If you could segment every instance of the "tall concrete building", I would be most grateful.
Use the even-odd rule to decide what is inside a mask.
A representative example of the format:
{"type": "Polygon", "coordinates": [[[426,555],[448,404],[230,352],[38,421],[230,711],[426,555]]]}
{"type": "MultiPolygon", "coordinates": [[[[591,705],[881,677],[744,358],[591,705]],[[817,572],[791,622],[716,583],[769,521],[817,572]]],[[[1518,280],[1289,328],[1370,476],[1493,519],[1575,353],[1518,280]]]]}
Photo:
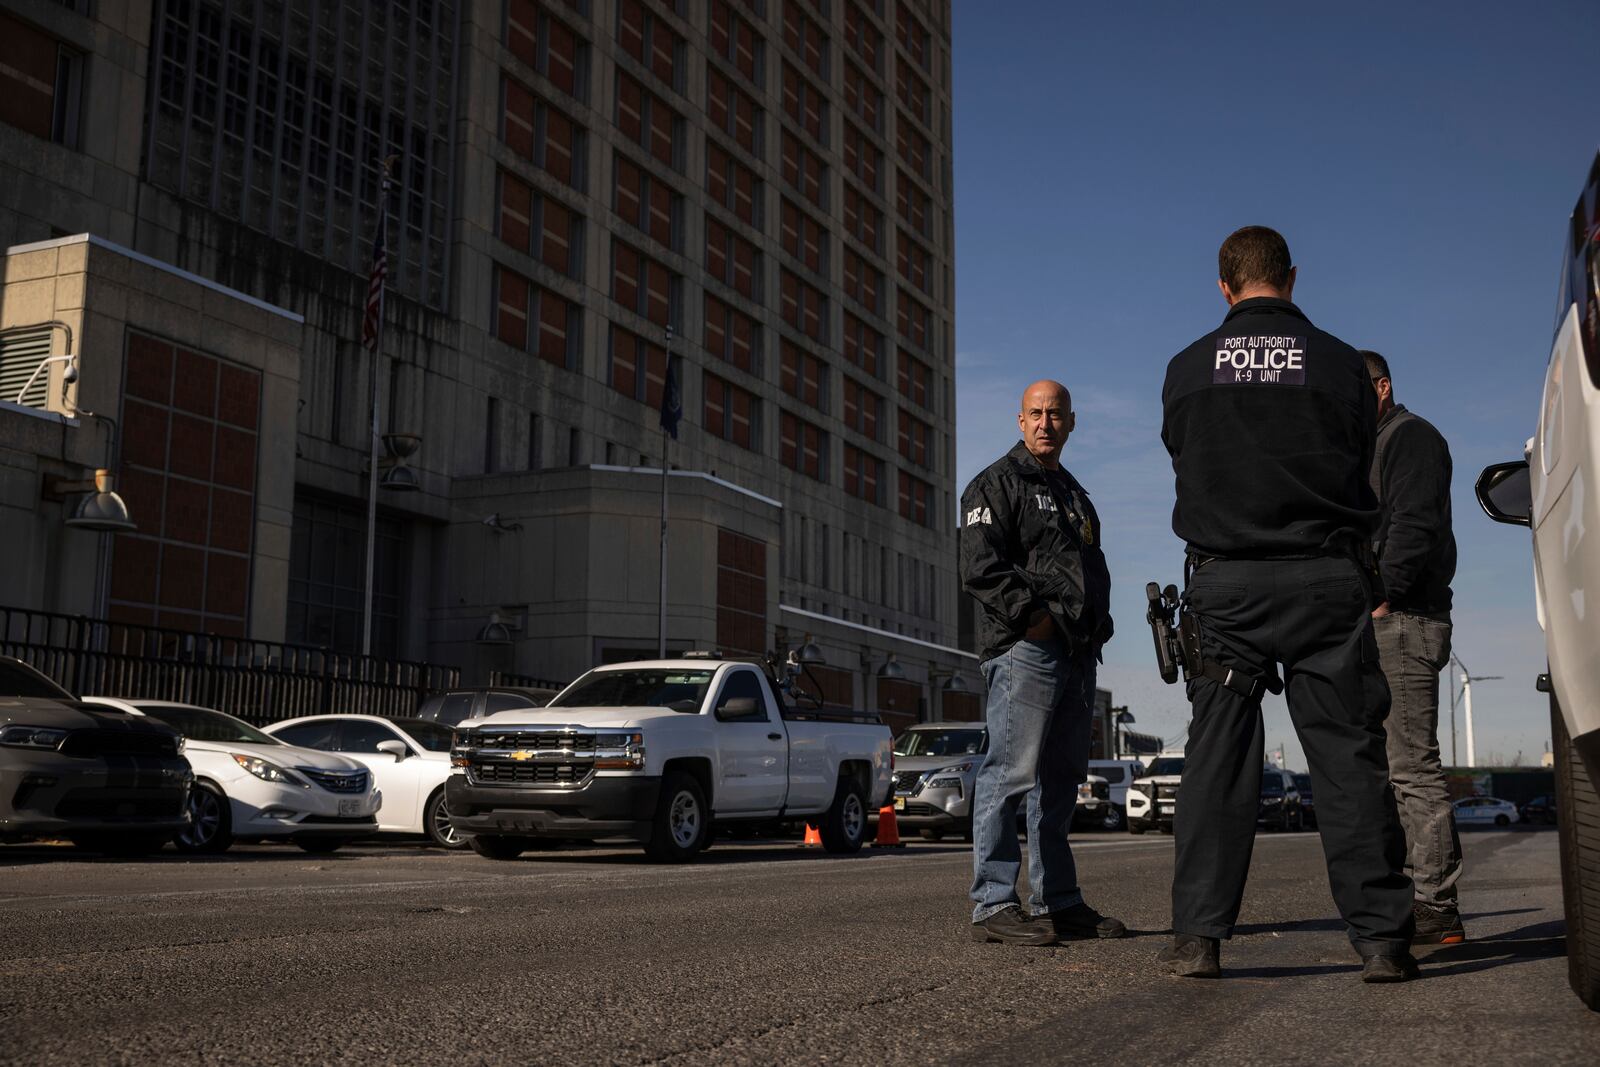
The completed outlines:
{"type": "Polygon", "coordinates": [[[561,680],[599,662],[654,653],[657,635],[659,509],[664,483],[670,515],[666,590],[668,646],[780,651],[812,638],[828,660],[816,677],[831,703],[878,707],[894,722],[978,715],[976,660],[957,646],[949,0],[0,0],[0,246],[7,249],[0,313],[0,537],[29,563],[0,576],[0,604],[109,617],[122,622],[351,650],[361,641],[371,396],[386,440],[376,544],[374,654],[561,680]],[[98,465],[113,469],[138,530],[109,535],[62,527],[74,500],[60,485],[98,465]],[[386,240],[389,284],[379,356],[360,345],[384,159],[394,160],[386,240]],[[666,441],[658,420],[670,357],[683,399],[677,441],[666,441]]]}

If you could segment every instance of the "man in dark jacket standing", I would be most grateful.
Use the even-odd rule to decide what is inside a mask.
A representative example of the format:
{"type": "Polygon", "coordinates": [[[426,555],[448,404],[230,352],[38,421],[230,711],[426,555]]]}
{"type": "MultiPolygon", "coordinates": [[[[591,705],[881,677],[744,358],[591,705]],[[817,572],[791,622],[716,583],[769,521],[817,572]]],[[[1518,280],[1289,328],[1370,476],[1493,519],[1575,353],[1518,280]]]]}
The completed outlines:
{"type": "Polygon", "coordinates": [[[1039,381],[1024,391],[1018,420],[1024,439],[972,481],[963,494],[960,560],[963,585],[980,603],[981,667],[988,689],[989,750],[975,780],[973,803],[974,870],[972,927],[974,939],[1041,946],[1072,938],[1119,937],[1126,933],[1122,922],[1102,916],[1083,901],[1068,840],[1079,785],[1086,780],[1098,657],[1112,630],[1109,603],[1110,580],[1102,550],[1099,520],[1084,489],[1058,462],[1075,421],[1069,392],[1059,382],[1039,381]],[[1015,816],[1026,797],[1031,912],[1022,912],[1017,892],[1020,858],[1015,816]]]}
{"type": "Polygon", "coordinates": [[[1450,502],[1451,458],[1445,439],[1432,425],[1395,402],[1388,360],[1375,351],[1361,352],[1377,398],[1379,422],[1370,482],[1381,506],[1381,520],[1374,542],[1385,600],[1372,612],[1381,663],[1391,691],[1391,708],[1386,724],[1390,775],[1407,843],[1407,870],[1415,884],[1416,943],[1451,944],[1466,940],[1457,905],[1457,885],[1462,869],[1461,849],[1441,762],[1437,735],[1439,676],[1451,657],[1451,583],[1457,565],[1450,502]]]}
{"type": "Polygon", "coordinates": [[[1368,982],[1404,981],[1418,973],[1410,952],[1412,887],[1403,872],[1403,843],[1389,782],[1383,727],[1389,701],[1373,638],[1371,578],[1363,566],[1379,513],[1368,479],[1376,438],[1376,401],[1356,350],[1313,325],[1292,300],[1296,272],[1281,234],[1259,225],[1232,233],[1219,249],[1219,289],[1229,308],[1223,322],[1169,361],[1164,387],[1162,437],[1172,458],[1176,487],[1173,529],[1188,547],[1184,611],[1198,626],[1200,663],[1185,673],[1193,711],[1176,811],[1172,944],[1160,956],[1165,970],[1184,977],[1219,977],[1219,940],[1230,937],[1239,913],[1253,846],[1263,765],[1262,693],[1282,687],[1309,764],[1331,888],[1368,982]]]}

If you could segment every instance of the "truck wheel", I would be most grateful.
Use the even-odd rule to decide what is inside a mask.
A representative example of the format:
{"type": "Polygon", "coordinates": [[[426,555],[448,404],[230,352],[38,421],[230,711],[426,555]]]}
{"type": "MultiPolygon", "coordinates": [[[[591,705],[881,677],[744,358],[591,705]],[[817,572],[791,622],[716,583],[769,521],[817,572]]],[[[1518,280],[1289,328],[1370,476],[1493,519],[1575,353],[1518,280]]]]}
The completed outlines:
{"type": "Polygon", "coordinates": [[[823,817],[820,832],[824,849],[831,853],[842,854],[855,853],[862,848],[867,823],[865,803],[860,785],[852,775],[840,778],[833,801],[823,817]]]}
{"type": "Polygon", "coordinates": [[[191,789],[188,802],[191,825],[173,838],[174,847],[181,852],[195,854],[217,854],[227,851],[233,842],[231,830],[231,805],[227,797],[216,787],[206,782],[196,782],[191,789]]]}
{"type": "Polygon", "coordinates": [[[1573,746],[1553,691],[1551,695],[1552,729],[1557,798],[1558,828],[1567,933],[1569,982],[1574,992],[1589,1008],[1600,1011],[1600,798],[1579,754],[1573,746]]]}
{"type": "Polygon", "coordinates": [[[687,772],[675,769],[664,777],[652,826],[651,836],[644,849],[648,858],[655,862],[687,862],[705,847],[710,833],[709,813],[699,780],[687,772]]]}
{"type": "Polygon", "coordinates": [[[439,847],[450,850],[460,850],[469,847],[468,841],[465,836],[454,828],[449,816],[442,785],[430,796],[425,809],[424,830],[431,843],[439,847]]]}
{"type": "Polygon", "coordinates": [[[491,835],[477,835],[470,838],[470,845],[474,852],[485,858],[505,861],[514,860],[527,850],[530,844],[529,840],[523,837],[491,835]]]}

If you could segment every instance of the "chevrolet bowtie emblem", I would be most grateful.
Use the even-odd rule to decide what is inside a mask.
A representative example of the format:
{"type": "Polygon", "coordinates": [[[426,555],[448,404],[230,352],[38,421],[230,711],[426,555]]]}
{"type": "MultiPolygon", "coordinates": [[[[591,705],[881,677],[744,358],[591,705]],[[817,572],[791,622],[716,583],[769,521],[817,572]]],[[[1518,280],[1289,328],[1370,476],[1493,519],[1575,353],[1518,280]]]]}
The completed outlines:
{"type": "Polygon", "coordinates": [[[508,759],[515,761],[527,761],[534,758],[534,752],[527,750],[518,750],[510,753],[508,759]]]}

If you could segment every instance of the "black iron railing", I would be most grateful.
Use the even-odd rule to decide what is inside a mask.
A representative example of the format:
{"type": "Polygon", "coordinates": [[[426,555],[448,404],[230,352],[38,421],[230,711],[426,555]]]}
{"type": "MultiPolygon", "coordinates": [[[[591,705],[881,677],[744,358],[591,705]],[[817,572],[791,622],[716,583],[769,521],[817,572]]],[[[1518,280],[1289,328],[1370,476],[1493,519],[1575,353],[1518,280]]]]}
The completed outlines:
{"type": "Polygon", "coordinates": [[[430,692],[460,686],[459,668],[423,663],[387,660],[321,649],[177,630],[0,606],[0,653],[16,657],[44,672],[75,694],[184,702],[226,711],[260,724],[303,715],[340,712],[403,716],[413,714],[420,700],[430,692]]]}

